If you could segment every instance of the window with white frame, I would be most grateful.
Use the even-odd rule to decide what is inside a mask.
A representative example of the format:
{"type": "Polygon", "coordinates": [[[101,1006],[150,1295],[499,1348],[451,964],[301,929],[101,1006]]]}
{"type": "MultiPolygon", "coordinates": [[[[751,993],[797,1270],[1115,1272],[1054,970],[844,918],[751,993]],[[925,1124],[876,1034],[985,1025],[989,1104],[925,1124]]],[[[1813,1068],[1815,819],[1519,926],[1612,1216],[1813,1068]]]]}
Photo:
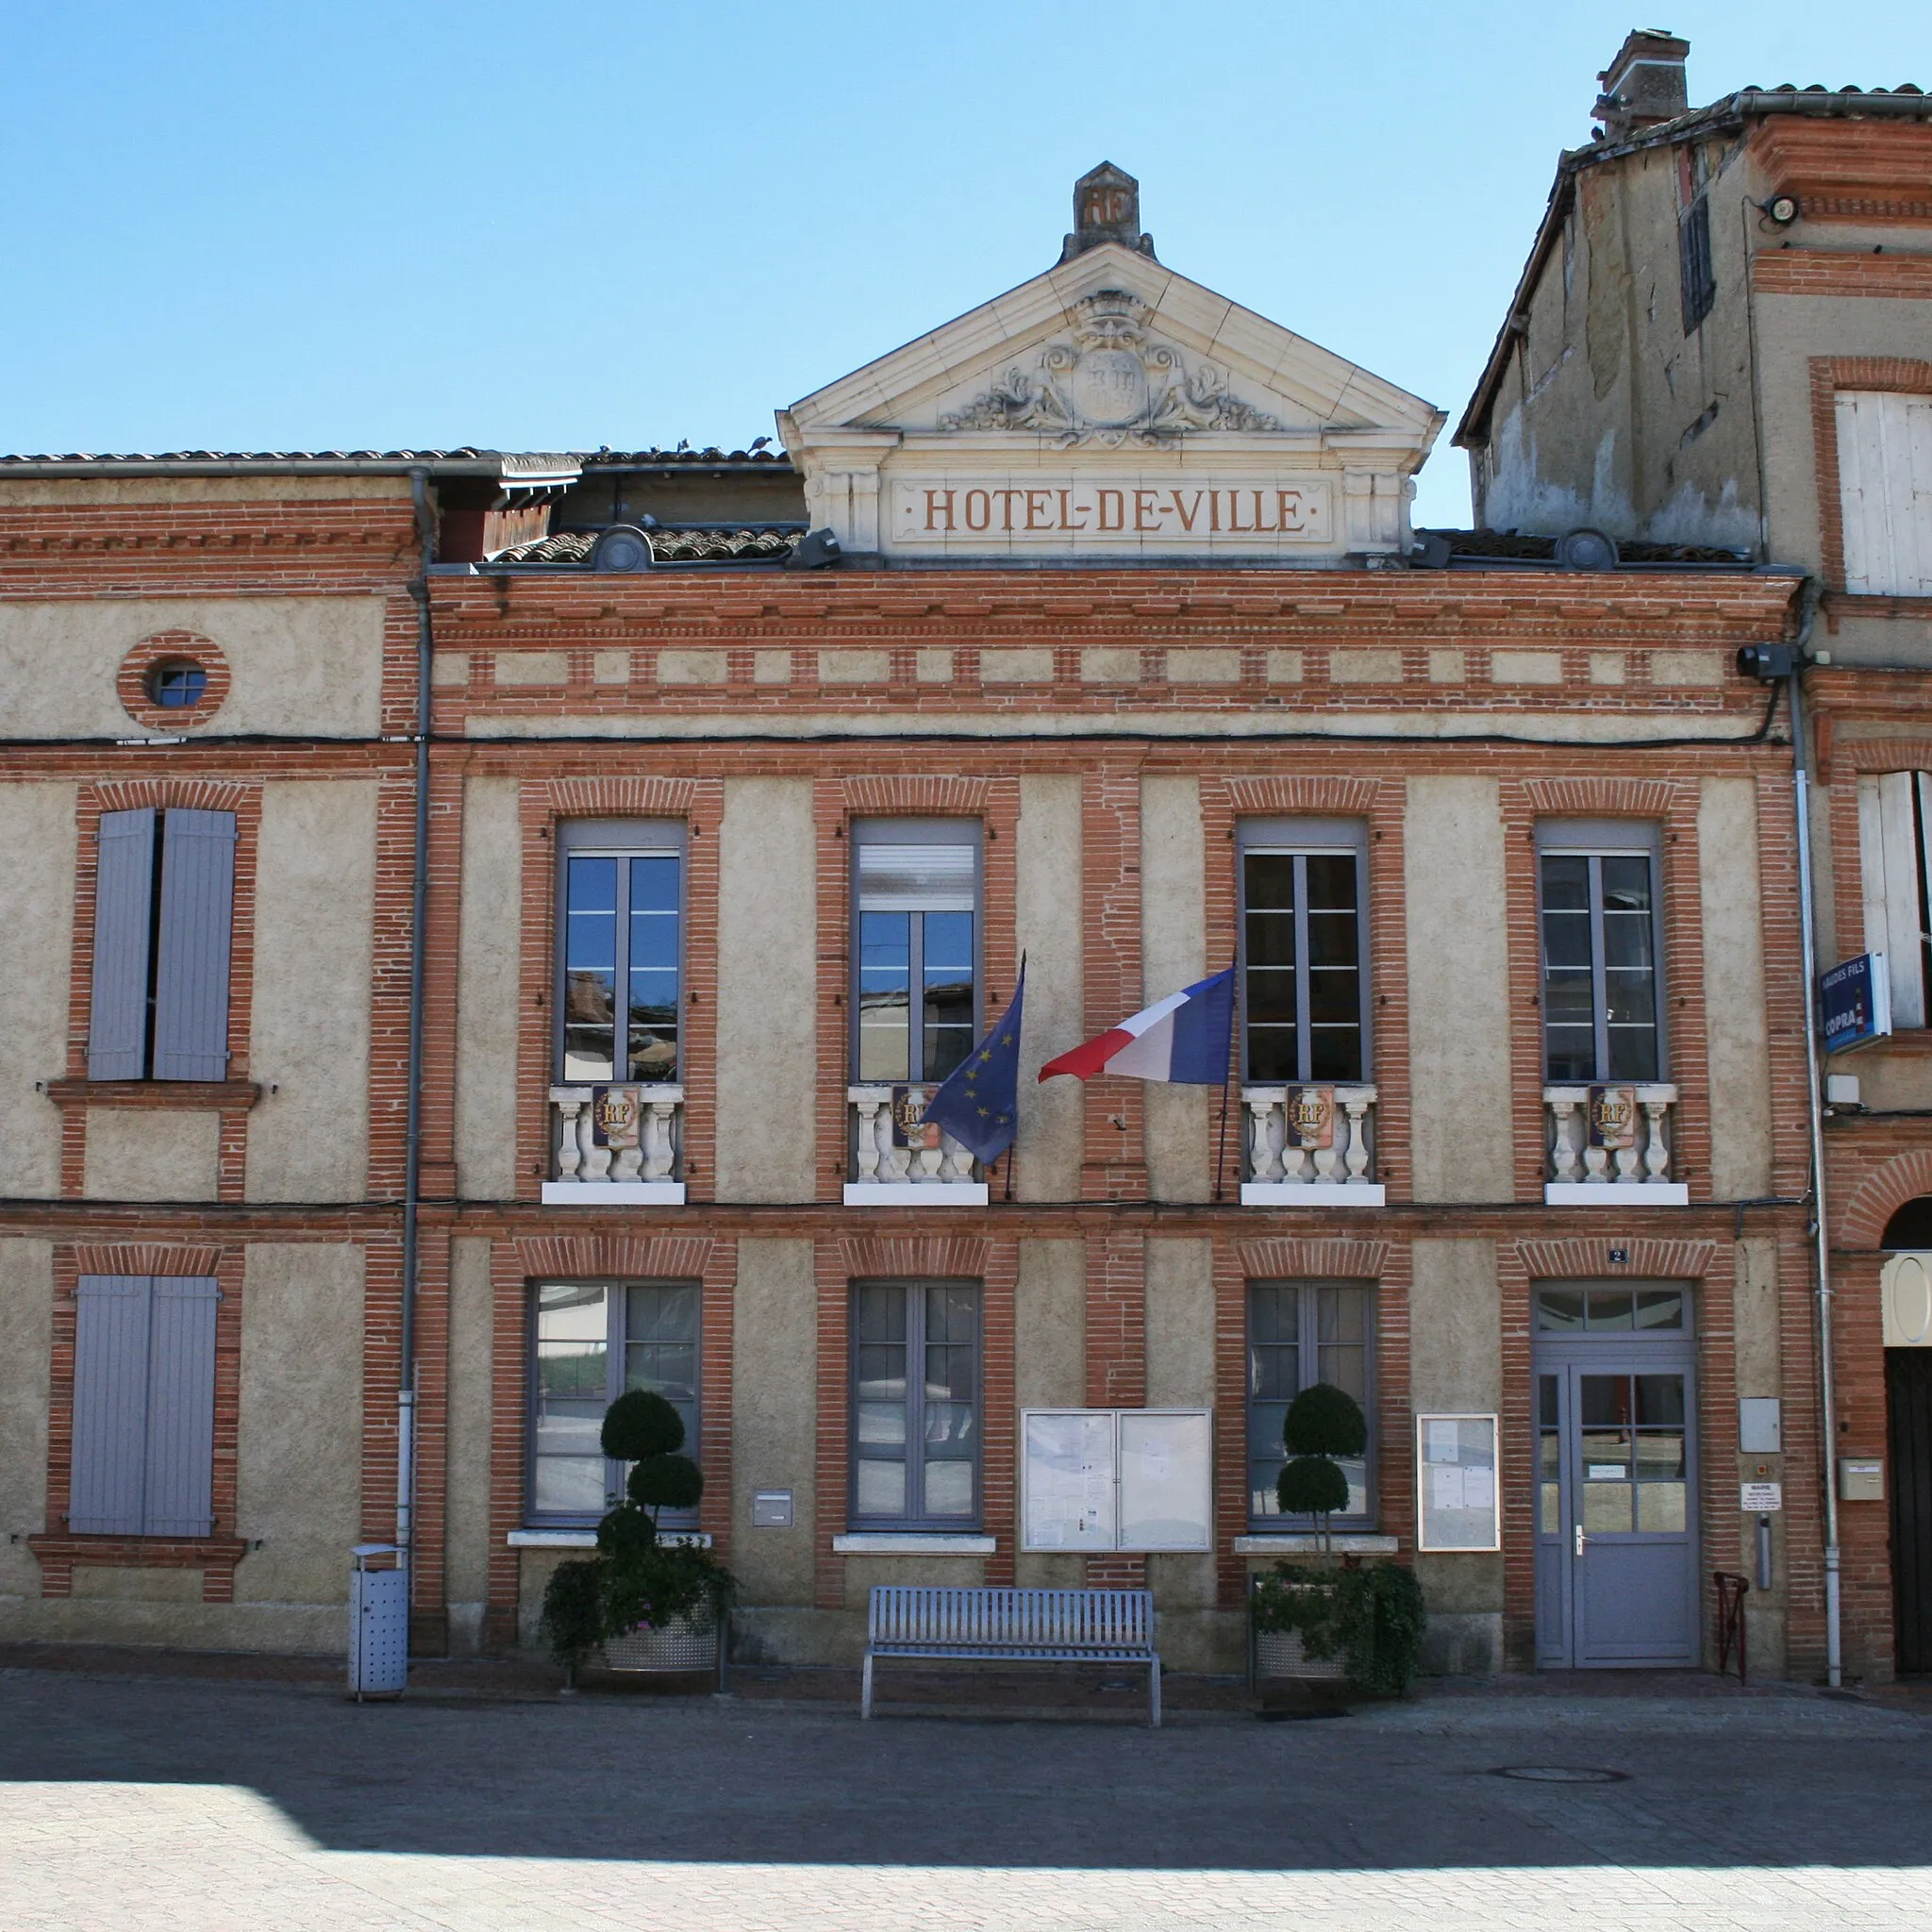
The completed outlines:
{"type": "Polygon", "coordinates": [[[577,821],[559,825],[558,990],[556,1049],[558,1079],[567,1084],[676,1082],[680,1074],[685,828],[673,821],[577,821]]]}
{"type": "MultiPolygon", "coordinates": [[[[684,1454],[698,1461],[702,1291],[697,1282],[663,1282],[539,1284],[533,1291],[530,1330],[527,1521],[536,1525],[581,1526],[594,1524],[624,1496],[626,1466],[603,1456],[600,1440],[604,1414],[616,1397],[629,1390],[648,1390],[668,1399],[686,1424],[684,1454]]],[[[658,1519],[667,1526],[691,1526],[697,1511],[662,1510],[658,1519]]]]}
{"type": "Polygon", "coordinates": [[[1923,1029],[1928,1023],[1928,987],[1932,987],[1932,867],[1928,865],[1928,817],[1932,817],[1932,774],[1913,772],[1860,774],[1858,781],[1859,847],[1866,950],[1887,956],[1893,1026],[1923,1029]]]}
{"type": "Polygon", "coordinates": [[[852,1290],[852,1473],[849,1517],[853,1528],[878,1530],[969,1530],[980,1521],[981,1356],[979,1283],[955,1280],[929,1282],[859,1282],[852,1290]]]}
{"type": "Polygon", "coordinates": [[[1350,1484],[1348,1508],[1334,1517],[1335,1526],[1372,1527],[1374,1519],[1373,1396],[1374,1291],[1362,1283],[1258,1280],[1248,1283],[1248,1511],[1252,1525],[1276,1531],[1314,1526],[1307,1519],[1285,1518],[1278,1507],[1277,1483],[1286,1459],[1282,1430],[1289,1407],[1302,1389],[1319,1382],[1341,1388],[1355,1398],[1370,1422],[1368,1452],[1361,1457],[1337,1458],[1350,1484]]]}
{"type": "Polygon", "coordinates": [[[1545,1076],[1550,1083],[1661,1080],[1665,1062],[1659,964],[1661,939],[1657,828],[1631,823],[1548,822],[1537,827],[1545,1076]]]}
{"type": "Polygon", "coordinates": [[[1366,827],[1348,821],[1258,820],[1243,822],[1240,829],[1241,945],[1245,1078],[1252,1083],[1361,1081],[1370,1067],[1366,827]]]}
{"type": "Polygon", "coordinates": [[[971,821],[859,820],[853,823],[854,987],[851,1051],[854,1078],[862,1083],[928,1083],[941,1081],[967,1057],[978,1035],[980,974],[980,827],[971,821]]]}
{"type": "Polygon", "coordinates": [[[1835,402],[1845,589],[1854,593],[1932,596],[1932,395],[1874,391],[1840,391],[1835,402]]]}
{"type": "Polygon", "coordinates": [[[151,807],[103,813],[99,821],[89,1039],[89,1078],[221,1081],[227,1077],[231,935],[238,817],[231,811],[151,807]]]}

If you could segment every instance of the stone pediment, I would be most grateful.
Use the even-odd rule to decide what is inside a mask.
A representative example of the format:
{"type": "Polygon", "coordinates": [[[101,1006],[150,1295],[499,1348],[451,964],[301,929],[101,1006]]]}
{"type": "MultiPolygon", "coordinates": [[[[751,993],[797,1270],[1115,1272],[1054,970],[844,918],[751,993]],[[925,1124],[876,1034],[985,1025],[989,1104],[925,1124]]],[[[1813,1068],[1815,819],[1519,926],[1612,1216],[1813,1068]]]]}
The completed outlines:
{"type": "Polygon", "coordinates": [[[1108,240],[1087,246],[1045,274],[801,400],[777,417],[782,441],[804,475],[812,522],[832,528],[848,553],[910,558],[1201,556],[1315,562],[1407,548],[1409,482],[1444,421],[1440,410],[1334,354],[1164,268],[1145,251],[1108,240]]]}

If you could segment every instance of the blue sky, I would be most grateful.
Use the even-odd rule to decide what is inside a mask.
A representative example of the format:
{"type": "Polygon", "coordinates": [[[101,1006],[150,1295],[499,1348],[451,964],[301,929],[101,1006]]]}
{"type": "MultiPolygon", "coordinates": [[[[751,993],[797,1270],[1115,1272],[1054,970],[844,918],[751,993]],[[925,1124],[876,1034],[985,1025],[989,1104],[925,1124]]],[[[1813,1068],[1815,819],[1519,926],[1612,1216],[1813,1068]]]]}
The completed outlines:
{"type": "MultiPolygon", "coordinates": [[[[771,410],[1051,264],[1069,221],[1071,182],[1103,158],[1134,172],[1162,261],[1457,413],[1481,365],[1541,209],[1558,148],[1587,140],[1596,77],[1631,25],[1665,25],[1690,39],[1694,103],[1746,84],[1932,85],[1932,16],[1922,0],[1681,5],[1641,22],[1624,5],[1463,7],[977,0],[970,6],[520,0],[261,0],[234,4],[1,0],[0,446],[16,452],[478,444],[523,449],[745,441],[773,430],[771,410]]],[[[1420,522],[1466,519],[1462,458],[1443,439],[1422,481],[1420,522]]]]}

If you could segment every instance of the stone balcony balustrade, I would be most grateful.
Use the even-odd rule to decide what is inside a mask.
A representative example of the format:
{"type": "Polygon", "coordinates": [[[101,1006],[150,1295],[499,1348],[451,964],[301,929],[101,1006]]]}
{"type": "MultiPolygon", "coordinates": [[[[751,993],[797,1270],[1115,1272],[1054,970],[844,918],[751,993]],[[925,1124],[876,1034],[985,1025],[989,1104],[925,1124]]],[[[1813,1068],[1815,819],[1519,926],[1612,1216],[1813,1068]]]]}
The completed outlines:
{"type": "Polygon", "coordinates": [[[851,1121],[852,1177],[843,1188],[844,1205],[882,1207],[985,1205],[989,1197],[987,1184],[977,1176],[973,1154],[943,1132],[936,1134],[936,1146],[896,1145],[892,1115],[892,1085],[852,1085],[846,1091],[851,1121]]]}
{"type": "Polygon", "coordinates": [[[1243,1086],[1241,1094],[1245,1166],[1241,1193],[1242,1205],[1287,1207],[1379,1207],[1385,1204],[1386,1189],[1374,1178],[1374,1112],[1378,1090],[1369,1084],[1243,1086]]]}
{"type": "Polygon", "coordinates": [[[1687,1206],[1688,1187],[1672,1176],[1671,1116],[1678,1098],[1675,1086],[1664,1083],[1614,1083],[1603,1085],[1547,1086],[1543,1089],[1548,1172],[1543,1196],[1548,1205],[1618,1206],[1687,1206]]]}
{"type": "Polygon", "coordinates": [[[554,1179],[543,1182],[541,1199],[547,1204],[584,1206],[643,1205],[683,1205],[687,1194],[680,1177],[684,1089],[678,1084],[651,1084],[624,1087],[552,1086],[548,1095],[554,1110],[554,1179]],[[618,1130],[606,1136],[596,1129],[598,1095],[616,1100],[620,1116],[634,1109],[634,1128],[626,1119],[612,1122],[618,1130]]]}

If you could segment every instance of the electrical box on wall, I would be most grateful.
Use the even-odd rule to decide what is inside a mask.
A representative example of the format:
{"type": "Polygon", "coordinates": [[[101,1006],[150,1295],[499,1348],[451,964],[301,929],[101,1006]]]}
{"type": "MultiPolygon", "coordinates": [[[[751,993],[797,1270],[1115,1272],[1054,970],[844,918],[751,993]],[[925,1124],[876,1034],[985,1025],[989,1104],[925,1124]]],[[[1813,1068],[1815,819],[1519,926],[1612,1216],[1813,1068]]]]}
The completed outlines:
{"type": "Polygon", "coordinates": [[[793,1526],[793,1493],[791,1490],[757,1491],[753,1498],[752,1526],[757,1527],[789,1528],[793,1526]]]}
{"type": "Polygon", "coordinates": [[[1741,1398],[1739,1403],[1739,1450],[1742,1455],[1781,1454],[1781,1403],[1779,1398],[1741,1398]]]}
{"type": "Polygon", "coordinates": [[[1884,1501],[1885,1495],[1884,1464],[1882,1458],[1840,1457],[1839,1463],[1840,1484],[1839,1493],[1840,1501],[1884,1501]]]}

